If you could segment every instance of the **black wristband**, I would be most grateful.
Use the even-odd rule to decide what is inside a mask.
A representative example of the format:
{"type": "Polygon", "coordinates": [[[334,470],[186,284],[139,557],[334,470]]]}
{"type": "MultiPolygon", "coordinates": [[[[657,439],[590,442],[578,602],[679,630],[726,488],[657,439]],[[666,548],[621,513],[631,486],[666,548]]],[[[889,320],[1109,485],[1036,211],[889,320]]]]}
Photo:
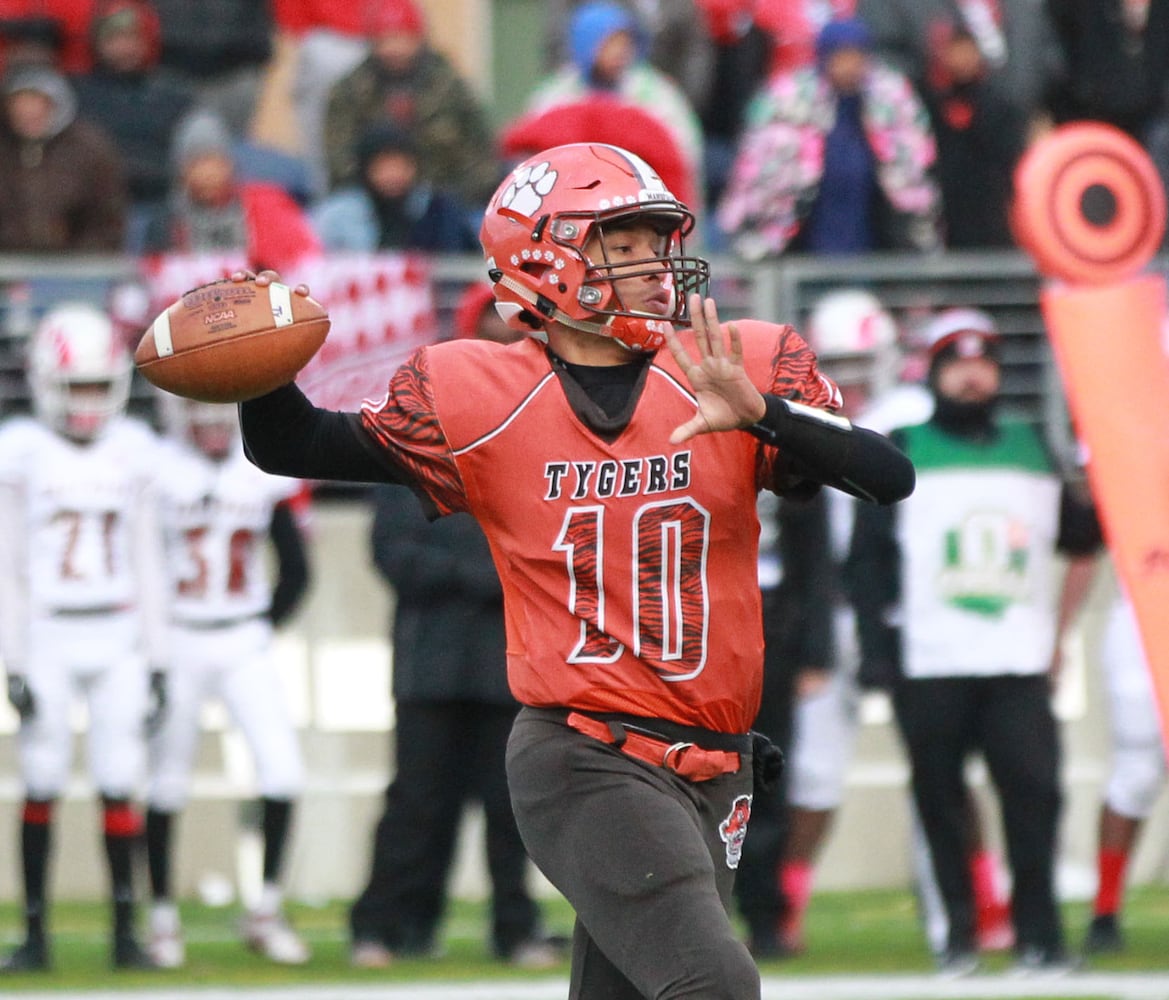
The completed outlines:
{"type": "Polygon", "coordinates": [[[843,417],[765,393],[766,412],[763,419],[745,429],[768,445],[781,449],[791,472],[805,479],[842,490],[862,499],[879,503],[895,502],[912,493],[915,477],[913,467],[904,454],[882,435],[854,425],[843,417]]]}
{"type": "Polygon", "coordinates": [[[765,414],[761,420],[743,429],[768,444],[777,445],[783,443],[784,431],[791,425],[792,421],[805,421],[817,426],[829,428],[841,433],[848,433],[852,428],[851,423],[845,418],[828,411],[793,402],[772,394],[764,394],[765,414]]]}

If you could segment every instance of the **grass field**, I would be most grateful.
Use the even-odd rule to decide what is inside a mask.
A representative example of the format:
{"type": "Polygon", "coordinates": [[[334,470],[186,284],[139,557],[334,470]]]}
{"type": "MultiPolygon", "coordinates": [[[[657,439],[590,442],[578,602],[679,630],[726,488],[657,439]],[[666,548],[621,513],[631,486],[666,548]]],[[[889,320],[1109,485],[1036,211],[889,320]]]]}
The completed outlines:
{"type": "MultiPolygon", "coordinates": [[[[181,971],[115,973],[109,969],[105,907],[93,904],[58,903],[53,911],[54,969],[46,974],[5,976],[0,994],[11,992],[80,995],[90,992],[165,992],[190,987],[223,989],[226,994],[266,987],[277,993],[345,983],[355,988],[408,983],[499,984],[503,997],[527,983],[548,982],[549,973],[521,973],[492,960],[486,946],[486,914],[482,903],[455,901],[444,924],[441,956],[400,961],[386,971],[358,971],[349,967],[343,902],[320,907],[294,906],[290,911],[293,921],[313,946],[313,961],[300,968],[274,967],[246,951],[234,934],[237,911],[190,904],[182,906],[188,946],[188,966],[181,971]]],[[[800,958],[761,963],[767,979],[818,977],[924,975],[933,969],[919,930],[912,897],[902,892],[823,893],[814,898],[808,925],[808,953],[800,958]]],[[[1087,968],[1090,973],[1152,973],[1169,984],[1169,888],[1132,889],[1128,901],[1125,926],[1129,947],[1123,955],[1094,959],[1087,968]]],[[[20,940],[19,908],[10,904],[0,907],[0,941],[6,948],[20,940]]],[[[1069,944],[1078,947],[1088,917],[1085,903],[1065,907],[1069,944]]],[[[545,908],[551,931],[569,933],[573,915],[559,899],[548,901],[545,908]]],[[[1009,956],[990,955],[986,970],[993,975],[1007,967],[1009,956]]],[[[1001,986],[984,989],[980,996],[1004,996],[1001,986]]],[[[1112,995],[1142,996],[1147,994],[1129,989],[1112,995]]],[[[956,994],[937,990],[927,995],[948,996],[956,994]]],[[[568,965],[553,974],[564,979],[568,965]]],[[[1168,984],[1160,995],[1169,1000],[1168,984]]],[[[832,995],[825,987],[817,995],[832,995]]],[[[870,995],[890,995],[873,989],[870,995]]]]}

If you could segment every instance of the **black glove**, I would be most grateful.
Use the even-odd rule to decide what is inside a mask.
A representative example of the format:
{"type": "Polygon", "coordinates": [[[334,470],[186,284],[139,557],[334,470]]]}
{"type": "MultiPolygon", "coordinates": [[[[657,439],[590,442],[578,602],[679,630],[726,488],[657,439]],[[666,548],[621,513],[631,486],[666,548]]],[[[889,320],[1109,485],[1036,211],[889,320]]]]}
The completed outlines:
{"type": "Polygon", "coordinates": [[[23,674],[15,673],[10,673],[7,678],[7,697],[10,703],[18,713],[22,723],[30,721],[35,716],[36,708],[34,696],[23,674]]]}
{"type": "Polygon", "coordinates": [[[166,716],[168,704],[167,689],[167,674],[163,671],[155,670],[150,672],[150,688],[148,709],[145,719],[145,731],[147,736],[153,736],[159,731],[166,716]]]}
{"type": "Polygon", "coordinates": [[[777,788],[783,773],[785,762],[782,750],[765,735],[757,731],[752,731],[752,750],[753,776],[755,787],[764,792],[772,792],[777,788]]]}

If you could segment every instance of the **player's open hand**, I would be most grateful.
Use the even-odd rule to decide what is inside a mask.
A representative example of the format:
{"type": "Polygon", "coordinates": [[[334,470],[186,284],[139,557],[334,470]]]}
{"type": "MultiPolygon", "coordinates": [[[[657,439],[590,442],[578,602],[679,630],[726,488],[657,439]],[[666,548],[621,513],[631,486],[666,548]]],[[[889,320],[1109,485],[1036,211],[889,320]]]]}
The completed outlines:
{"type": "Polygon", "coordinates": [[[666,334],[667,345],[695,394],[698,407],[694,417],[674,429],[669,439],[672,444],[681,443],[699,434],[736,429],[750,425],[761,419],[766,411],[763,396],[750,380],[743,365],[742,345],[737,325],[728,323],[725,333],[719,322],[714,300],[695,293],[689,299],[689,313],[698,357],[694,358],[672,328],[666,334]]]}
{"type": "MultiPolygon", "coordinates": [[[[254,280],[257,285],[263,286],[282,281],[279,274],[276,270],[266,269],[257,273],[250,270],[243,269],[232,272],[231,281],[240,282],[254,280]]],[[[300,283],[293,287],[293,292],[306,297],[310,295],[308,284],[300,283]]]]}

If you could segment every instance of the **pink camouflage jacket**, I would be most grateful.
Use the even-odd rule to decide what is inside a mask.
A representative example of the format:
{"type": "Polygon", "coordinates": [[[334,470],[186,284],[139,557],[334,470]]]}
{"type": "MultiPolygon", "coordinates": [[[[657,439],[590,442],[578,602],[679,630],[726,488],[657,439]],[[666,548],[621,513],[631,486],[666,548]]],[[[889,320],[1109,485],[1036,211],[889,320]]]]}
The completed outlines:
{"type": "MultiPolygon", "coordinates": [[[[804,213],[813,202],[822,172],[825,138],[834,124],[835,106],[832,89],[814,67],[776,74],[752,100],[729,182],[718,207],[717,220],[737,254],[752,261],[783,252],[799,229],[804,213]]],[[[907,218],[908,247],[925,250],[938,246],[939,191],[929,172],[937,153],[926,110],[905,76],[873,59],[864,88],[862,113],[865,131],[877,163],[878,181],[893,210],[907,218]]]]}

